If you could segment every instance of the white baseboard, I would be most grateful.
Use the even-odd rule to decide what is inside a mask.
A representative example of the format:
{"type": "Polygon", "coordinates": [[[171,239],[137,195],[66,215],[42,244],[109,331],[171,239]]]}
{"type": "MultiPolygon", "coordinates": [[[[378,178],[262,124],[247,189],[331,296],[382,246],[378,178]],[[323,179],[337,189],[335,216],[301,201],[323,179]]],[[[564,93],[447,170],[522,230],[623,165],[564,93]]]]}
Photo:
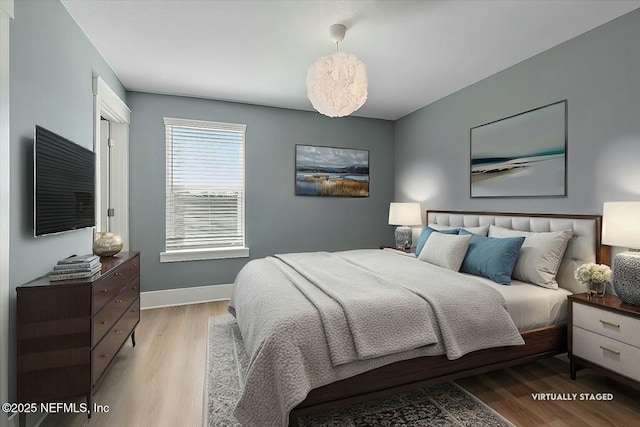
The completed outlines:
{"type": "Polygon", "coordinates": [[[142,292],[140,301],[141,309],[147,309],[176,306],[215,301],[226,300],[230,298],[233,290],[233,284],[222,284],[220,285],[214,285],[154,291],[142,292]]]}

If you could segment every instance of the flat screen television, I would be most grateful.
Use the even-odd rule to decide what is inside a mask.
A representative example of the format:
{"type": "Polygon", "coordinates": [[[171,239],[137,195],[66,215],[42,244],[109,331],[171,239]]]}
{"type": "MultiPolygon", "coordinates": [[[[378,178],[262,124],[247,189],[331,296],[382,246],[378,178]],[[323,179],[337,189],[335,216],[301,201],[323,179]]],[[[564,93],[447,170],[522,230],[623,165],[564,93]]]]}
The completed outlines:
{"type": "Polygon", "coordinates": [[[34,236],[40,236],[95,226],[95,153],[48,130],[36,125],[34,133],[34,236]]]}

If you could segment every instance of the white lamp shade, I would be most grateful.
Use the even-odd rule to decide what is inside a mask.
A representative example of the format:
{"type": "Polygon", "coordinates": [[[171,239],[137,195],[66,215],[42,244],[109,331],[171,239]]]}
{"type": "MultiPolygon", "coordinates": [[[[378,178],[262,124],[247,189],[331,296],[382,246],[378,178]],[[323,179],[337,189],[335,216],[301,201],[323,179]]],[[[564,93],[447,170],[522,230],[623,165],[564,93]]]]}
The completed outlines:
{"type": "Polygon", "coordinates": [[[603,208],[602,244],[613,246],[636,249],[640,248],[640,202],[605,202],[603,208]]]}
{"type": "Polygon", "coordinates": [[[354,55],[341,52],[336,52],[327,56],[320,57],[308,68],[306,84],[308,97],[315,109],[322,114],[331,117],[340,117],[347,116],[361,107],[366,101],[368,94],[367,88],[368,82],[365,64],[354,55]]]}
{"type": "Polygon", "coordinates": [[[421,218],[420,205],[419,203],[391,203],[389,211],[389,225],[399,225],[403,226],[420,225],[422,222],[421,218]]]}

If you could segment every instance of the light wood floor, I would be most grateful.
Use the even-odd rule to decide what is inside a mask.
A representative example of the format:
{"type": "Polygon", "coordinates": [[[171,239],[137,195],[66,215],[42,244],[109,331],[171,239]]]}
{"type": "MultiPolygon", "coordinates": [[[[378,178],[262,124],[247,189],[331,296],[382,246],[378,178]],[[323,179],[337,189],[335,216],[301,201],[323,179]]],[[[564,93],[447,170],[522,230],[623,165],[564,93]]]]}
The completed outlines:
{"type": "MultiPolygon", "coordinates": [[[[129,340],[93,396],[95,403],[109,406],[111,412],[94,414],[89,424],[83,415],[53,414],[48,416],[41,427],[78,427],[86,425],[98,427],[126,426],[143,427],[181,427],[200,426],[202,418],[203,386],[206,354],[207,318],[226,313],[226,301],[142,311],[140,323],[136,332],[137,347],[132,348],[129,340]]],[[[610,381],[586,369],[578,372],[578,379],[572,382],[568,375],[568,365],[554,357],[545,361],[503,370],[457,381],[466,389],[478,397],[516,425],[526,427],[539,426],[566,427],[632,426],[640,424],[640,392],[610,381]],[[613,393],[615,399],[610,402],[570,401],[535,401],[530,393],[613,393]]]]}
{"type": "Polygon", "coordinates": [[[86,415],[74,414],[51,414],[42,422],[41,427],[78,427],[87,425],[93,427],[200,427],[202,423],[202,411],[208,318],[212,316],[226,314],[227,301],[141,311],[141,319],[136,331],[136,348],[128,340],[94,394],[93,401],[99,405],[109,405],[109,413],[95,413],[88,424],[86,415]]]}

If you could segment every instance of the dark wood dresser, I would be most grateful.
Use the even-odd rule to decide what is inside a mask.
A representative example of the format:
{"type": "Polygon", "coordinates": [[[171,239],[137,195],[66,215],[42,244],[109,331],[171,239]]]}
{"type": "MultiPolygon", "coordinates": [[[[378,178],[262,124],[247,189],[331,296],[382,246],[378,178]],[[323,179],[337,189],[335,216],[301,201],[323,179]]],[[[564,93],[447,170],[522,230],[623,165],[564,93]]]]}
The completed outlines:
{"type": "MultiPolygon", "coordinates": [[[[84,279],[52,282],[45,276],[17,288],[17,399],[22,403],[59,402],[63,399],[80,396],[87,396],[88,415],[91,416],[91,397],[95,387],[130,335],[135,347],[135,328],[139,322],[140,294],[140,260],[138,252],[125,252],[112,257],[101,258],[102,267],[101,276],[91,282],[84,279]]],[[[21,425],[25,416],[21,413],[20,419],[21,425]]]]}

